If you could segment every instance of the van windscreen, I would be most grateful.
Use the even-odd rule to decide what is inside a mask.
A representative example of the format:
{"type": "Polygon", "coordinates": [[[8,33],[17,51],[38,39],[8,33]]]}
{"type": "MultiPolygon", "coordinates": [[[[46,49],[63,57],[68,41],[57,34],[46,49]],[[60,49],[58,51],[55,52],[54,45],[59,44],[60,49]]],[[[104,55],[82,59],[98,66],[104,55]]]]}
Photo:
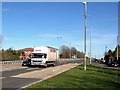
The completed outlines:
{"type": "Polygon", "coordinates": [[[41,53],[33,53],[32,56],[32,58],[46,58],[47,56],[47,54],[41,53]]]}

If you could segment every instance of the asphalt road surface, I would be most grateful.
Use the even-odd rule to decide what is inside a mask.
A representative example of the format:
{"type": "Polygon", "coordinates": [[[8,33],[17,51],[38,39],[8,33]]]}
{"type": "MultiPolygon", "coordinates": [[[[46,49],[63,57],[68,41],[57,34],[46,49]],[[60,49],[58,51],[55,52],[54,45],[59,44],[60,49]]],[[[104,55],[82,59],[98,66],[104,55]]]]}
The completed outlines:
{"type": "MultiPolygon", "coordinates": [[[[19,75],[24,76],[24,73],[29,73],[30,72],[31,73],[32,72],[45,70],[46,68],[38,66],[33,66],[35,67],[30,67],[15,69],[7,71],[4,71],[0,72],[0,75],[2,72],[2,77],[0,79],[2,79],[2,90],[10,89],[13,90],[20,89],[18,88],[24,87],[24,86],[37,81],[41,80],[43,78],[26,78],[12,77],[15,76],[19,75]]],[[[46,67],[49,69],[50,67],[50,69],[58,67],[64,65],[64,66],[68,64],[77,63],[81,64],[83,62],[80,60],[60,60],[62,61],[57,61],[56,66],[54,67],[50,66],[46,67]]],[[[44,72],[40,74],[42,74],[45,72],[43,71],[44,72]]],[[[55,71],[54,69],[53,71],[55,71]]],[[[57,72],[57,69],[56,70],[57,72]]]]}

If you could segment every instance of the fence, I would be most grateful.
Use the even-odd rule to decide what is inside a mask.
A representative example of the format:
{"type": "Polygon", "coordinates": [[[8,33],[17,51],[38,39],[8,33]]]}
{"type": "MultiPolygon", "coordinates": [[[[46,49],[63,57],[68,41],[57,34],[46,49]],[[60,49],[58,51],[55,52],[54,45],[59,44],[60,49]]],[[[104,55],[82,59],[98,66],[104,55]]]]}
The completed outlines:
{"type": "Polygon", "coordinates": [[[0,64],[4,65],[13,64],[21,64],[23,62],[21,61],[0,61],[0,64]]]}

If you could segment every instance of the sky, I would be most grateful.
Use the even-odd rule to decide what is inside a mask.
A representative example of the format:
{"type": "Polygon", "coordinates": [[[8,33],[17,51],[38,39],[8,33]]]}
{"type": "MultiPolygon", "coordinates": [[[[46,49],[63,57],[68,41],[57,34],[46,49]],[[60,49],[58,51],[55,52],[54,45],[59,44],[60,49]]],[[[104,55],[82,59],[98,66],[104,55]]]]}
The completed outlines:
{"type": "MultiPolygon", "coordinates": [[[[13,49],[20,49],[32,47],[37,46],[51,46],[57,48],[62,45],[65,45],[77,48],[77,50],[85,52],[84,51],[84,15],[83,17],[84,11],[84,7],[82,2],[30,2],[3,2],[2,5],[2,30],[3,40],[2,47],[3,49],[7,49],[11,47],[13,47],[13,49]],[[61,37],[62,38],[57,38],[57,37],[61,37]]],[[[102,57],[104,54],[106,45],[109,51],[109,49],[114,50],[115,47],[117,42],[118,28],[118,4],[115,2],[90,2],[87,5],[87,53],[89,56],[90,40],[90,31],[91,17],[89,16],[92,16],[92,55],[97,57],[98,58],[102,57]]]]}
{"type": "Polygon", "coordinates": [[[120,2],[119,0],[118,9],[118,44],[120,44],[120,2]]]}

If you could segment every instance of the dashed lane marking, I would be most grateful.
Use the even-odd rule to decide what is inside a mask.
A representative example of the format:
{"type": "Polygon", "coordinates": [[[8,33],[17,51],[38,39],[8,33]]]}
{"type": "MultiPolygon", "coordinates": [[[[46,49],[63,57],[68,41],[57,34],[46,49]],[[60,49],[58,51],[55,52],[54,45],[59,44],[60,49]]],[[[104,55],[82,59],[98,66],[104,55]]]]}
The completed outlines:
{"type": "Polygon", "coordinates": [[[58,68],[56,69],[52,70],[55,71],[59,70],[59,68],[58,68]]]}
{"type": "Polygon", "coordinates": [[[0,77],[0,79],[6,78],[4,77],[0,77]]]}
{"type": "Polygon", "coordinates": [[[38,70],[40,68],[27,68],[29,69],[25,69],[28,70],[38,70]]]}

